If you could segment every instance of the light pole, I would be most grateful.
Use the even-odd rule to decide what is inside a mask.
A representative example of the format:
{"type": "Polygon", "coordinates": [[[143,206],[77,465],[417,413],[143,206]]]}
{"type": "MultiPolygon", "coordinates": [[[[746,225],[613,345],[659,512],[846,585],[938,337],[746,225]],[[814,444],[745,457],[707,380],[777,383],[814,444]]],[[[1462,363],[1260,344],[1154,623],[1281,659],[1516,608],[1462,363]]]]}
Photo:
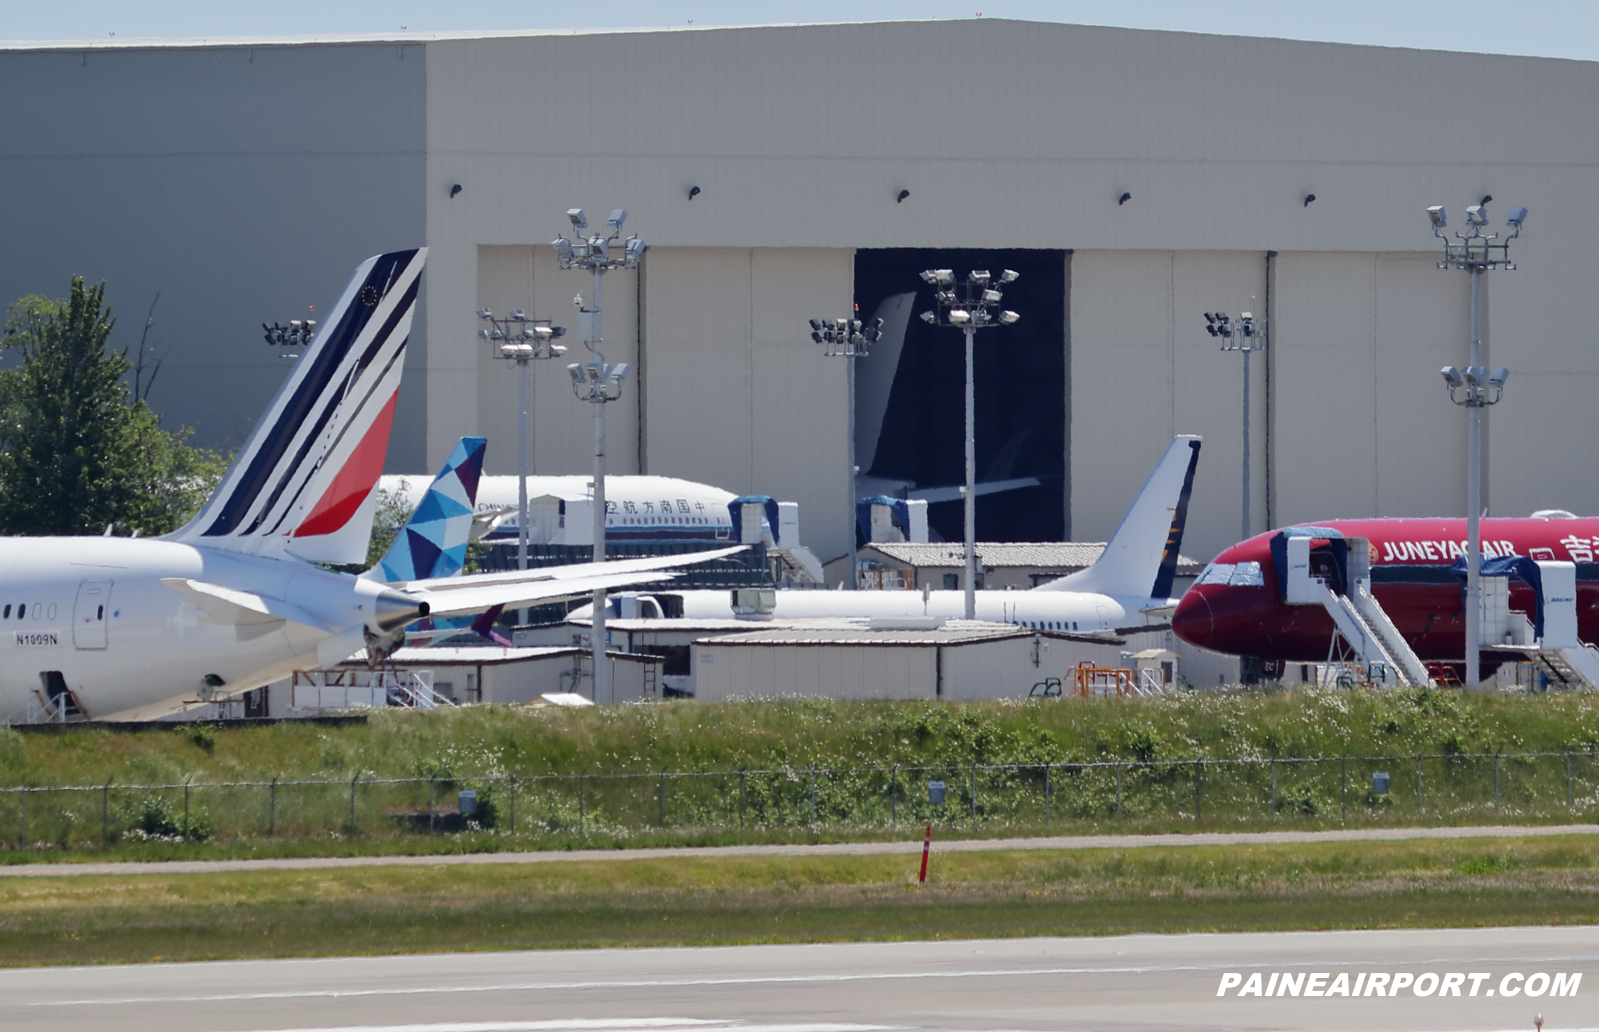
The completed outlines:
{"type": "Polygon", "coordinates": [[[850,567],[850,589],[858,588],[858,564],[855,523],[855,507],[857,503],[857,469],[855,453],[855,359],[867,357],[870,346],[880,338],[884,319],[878,318],[865,325],[858,319],[809,320],[812,341],[825,345],[826,356],[852,359],[847,365],[850,520],[849,545],[850,567]]]}
{"type": "Polygon", "coordinates": [[[977,330],[1015,323],[1020,317],[1015,311],[995,310],[1003,298],[998,286],[1016,281],[1020,275],[1012,270],[1004,270],[995,278],[986,270],[972,270],[964,281],[957,283],[951,270],[937,269],[921,272],[921,279],[935,287],[935,308],[922,313],[921,318],[929,324],[961,328],[965,338],[965,485],[963,489],[965,562],[964,567],[965,619],[975,619],[975,431],[974,338],[977,330]]]}
{"type": "Polygon", "coordinates": [[[1451,402],[1468,409],[1467,555],[1465,681],[1469,688],[1480,684],[1480,610],[1481,416],[1482,408],[1499,403],[1509,371],[1502,366],[1487,370],[1482,364],[1481,331],[1481,285],[1483,272],[1496,268],[1515,269],[1508,256],[1509,241],[1518,238],[1528,212],[1525,207],[1513,207],[1506,224],[1513,231],[1501,241],[1497,233],[1484,234],[1489,197],[1467,208],[1467,227],[1446,237],[1447,217],[1442,205],[1426,209],[1435,237],[1445,242],[1444,260],[1437,267],[1464,269],[1471,274],[1471,321],[1470,364],[1462,370],[1450,365],[1441,370],[1451,402]]]}
{"type": "Polygon", "coordinates": [[[1250,512],[1251,508],[1250,403],[1250,354],[1267,349],[1263,339],[1258,335],[1253,314],[1249,312],[1239,313],[1237,330],[1232,327],[1231,317],[1223,312],[1205,312],[1206,330],[1213,337],[1226,341],[1220,349],[1224,352],[1237,352],[1243,354],[1242,443],[1242,481],[1241,540],[1247,540],[1251,535],[1250,512]]]}
{"type": "MultiPolygon", "coordinates": [[[[635,234],[613,252],[613,244],[619,241],[627,212],[621,208],[612,211],[607,221],[607,232],[585,236],[588,226],[586,215],[579,207],[567,211],[576,239],[569,241],[562,235],[552,242],[557,251],[560,269],[581,268],[593,272],[592,307],[583,310],[581,292],[575,300],[580,308],[580,332],[594,359],[589,364],[575,363],[568,366],[576,397],[592,404],[595,469],[593,495],[593,559],[597,564],[605,560],[606,513],[605,490],[605,403],[619,399],[629,368],[627,363],[609,364],[604,361],[602,326],[602,287],[604,274],[613,269],[637,269],[648,246],[635,234]]],[[[602,588],[593,591],[591,639],[595,703],[611,703],[606,654],[606,591],[602,588]]]]}
{"type": "MultiPolygon", "coordinates": [[[[527,570],[528,514],[527,479],[529,470],[528,411],[528,366],[531,361],[555,358],[565,353],[565,346],[553,342],[565,334],[565,328],[552,326],[548,320],[529,319],[521,308],[513,310],[504,318],[496,318],[488,307],[476,311],[477,318],[489,325],[478,330],[478,337],[495,344],[497,358],[516,362],[519,372],[519,494],[518,519],[518,569],[527,570]]],[[[524,608],[519,611],[519,625],[527,625],[529,610],[524,608]]]]}

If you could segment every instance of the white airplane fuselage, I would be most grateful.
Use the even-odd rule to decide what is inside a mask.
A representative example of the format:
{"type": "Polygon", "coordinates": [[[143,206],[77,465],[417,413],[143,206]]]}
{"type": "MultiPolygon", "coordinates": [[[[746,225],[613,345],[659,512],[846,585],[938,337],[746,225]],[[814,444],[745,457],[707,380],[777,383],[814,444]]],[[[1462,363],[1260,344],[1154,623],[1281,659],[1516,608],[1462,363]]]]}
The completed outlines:
{"type": "MultiPolygon", "coordinates": [[[[1069,591],[991,591],[976,591],[975,617],[980,620],[1015,624],[1027,628],[1086,634],[1109,634],[1128,629],[1166,626],[1166,614],[1146,615],[1142,610],[1166,604],[1175,605],[1175,599],[1119,599],[1104,594],[1069,591]]],[[[910,618],[926,616],[958,619],[965,615],[963,591],[931,591],[925,602],[920,591],[884,591],[778,590],[772,619],[843,618],[910,618]]],[[[734,619],[729,590],[698,590],[675,592],[665,587],[655,594],[682,596],[685,619],[734,619]]],[[[587,610],[578,610],[574,615],[582,616],[587,610]]]]}
{"type": "Polygon", "coordinates": [[[128,718],[168,711],[184,699],[195,699],[209,674],[230,693],[256,687],[316,663],[318,643],[368,622],[383,584],[327,571],[309,564],[247,555],[168,541],[118,538],[0,538],[0,687],[0,722],[44,699],[44,673],[59,671],[85,714],[96,719],[128,718]],[[191,580],[284,601],[327,630],[270,617],[245,617],[258,622],[221,622],[163,580],[191,580]]]}
{"type": "MultiPolygon", "coordinates": [[[[606,480],[606,535],[611,541],[729,540],[733,531],[729,504],[737,497],[734,493],[709,485],[668,477],[636,475],[607,475],[606,480]]],[[[531,543],[592,543],[592,475],[528,476],[527,491],[532,509],[529,533],[531,543]],[[558,508],[548,503],[554,498],[558,508]]],[[[485,475],[479,480],[476,505],[480,511],[509,509],[487,537],[497,541],[513,541],[517,538],[518,477],[510,475],[485,475]]],[[[378,482],[383,489],[403,496],[409,505],[417,505],[428,482],[427,477],[386,475],[378,482]]]]}

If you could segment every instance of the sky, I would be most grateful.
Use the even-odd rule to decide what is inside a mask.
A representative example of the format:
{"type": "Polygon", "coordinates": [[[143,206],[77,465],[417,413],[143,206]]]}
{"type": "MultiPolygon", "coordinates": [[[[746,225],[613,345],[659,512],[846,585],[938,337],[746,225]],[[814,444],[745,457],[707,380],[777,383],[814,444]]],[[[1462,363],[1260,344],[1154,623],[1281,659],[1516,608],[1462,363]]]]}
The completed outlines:
{"type": "Polygon", "coordinates": [[[248,3],[231,0],[80,0],[43,4],[35,0],[0,0],[0,40],[171,38],[392,33],[418,33],[493,30],[610,28],[949,19],[986,17],[1417,48],[1599,60],[1599,0],[1495,0],[1335,0],[1124,0],[1114,3],[1073,0],[805,0],[562,0],[276,0],[248,3]]]}

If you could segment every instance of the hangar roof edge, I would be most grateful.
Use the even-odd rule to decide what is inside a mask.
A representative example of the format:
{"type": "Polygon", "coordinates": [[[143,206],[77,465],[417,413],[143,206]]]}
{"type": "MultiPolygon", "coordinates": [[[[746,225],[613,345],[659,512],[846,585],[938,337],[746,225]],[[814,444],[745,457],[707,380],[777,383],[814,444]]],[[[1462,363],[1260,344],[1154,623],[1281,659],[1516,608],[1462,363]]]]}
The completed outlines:
{"type": "Polygon", "coordinates": [[[279,47],[325,45],[398,44],[423,45],[436,42],[552,37],[566,37],[798,28],[818,28],[887,25],[931,25],[993,23],[1168,36],[1176,36],[1373,50],[1409,51],[1419,53],[1590,63],[1579,59],[1541,55],[1451,50],[1265,36],[1256,36],[1000,18],[955,18],[828,22],[788,22],[742,25],[692,25],[494,30],[412,31],[369,33],[198,37],[120,37],[49,40],[0,40],[0,52],[183,49],[238,47],[279,47]]]}

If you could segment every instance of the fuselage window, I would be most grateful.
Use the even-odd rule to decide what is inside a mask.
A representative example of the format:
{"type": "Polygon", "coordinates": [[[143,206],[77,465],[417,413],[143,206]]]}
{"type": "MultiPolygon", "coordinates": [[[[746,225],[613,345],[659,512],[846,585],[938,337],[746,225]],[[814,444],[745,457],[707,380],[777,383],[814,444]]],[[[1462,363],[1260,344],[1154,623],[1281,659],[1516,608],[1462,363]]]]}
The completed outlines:
{"type": "Polygon", "coordinates": [[[26,604],[18,604],[18,611],[17,615],[19,620],[20,620],[25,618],[26,604]]]}
{"type": "Polygon", "coordinates": [[[4,609],[3,618],[9,619],[13,608],[11,604],[5,604],[4,609]]]}
{"type": "Polygon", "coordinates": [[[38,620],[42,617],[42,604],[36,602],[32,605],[33,619],[38,620]]]}

